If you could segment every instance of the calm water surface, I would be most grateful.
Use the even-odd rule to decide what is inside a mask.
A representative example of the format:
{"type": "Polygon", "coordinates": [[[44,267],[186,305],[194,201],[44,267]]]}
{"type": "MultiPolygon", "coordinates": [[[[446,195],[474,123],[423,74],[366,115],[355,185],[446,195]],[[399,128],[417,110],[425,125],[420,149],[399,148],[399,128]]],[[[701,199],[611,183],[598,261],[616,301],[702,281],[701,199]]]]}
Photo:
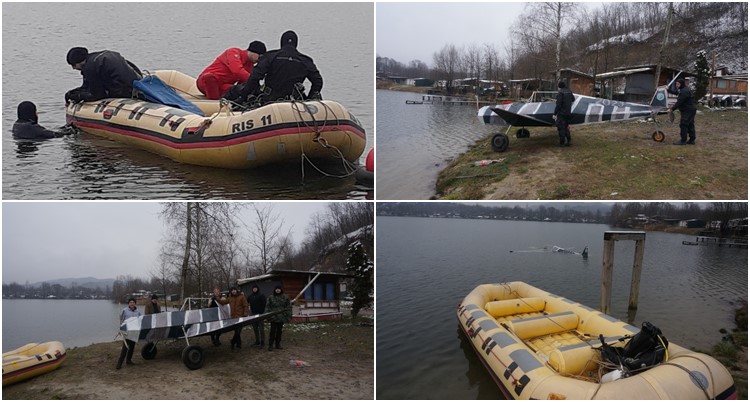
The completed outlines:
{"type": "MultiPolygon", "coordinates": [[[[39,143],[17,142],[11,138],[11,127],[16,118],[16,105],[26,99],[37,104],[42,125],[51,128],[65,124],[64,92],[81,84],[80,74],[65,63],[65,55],[71,46],[84,46],[92,51],[106,49],[118,51],[143,70],[176,69],[195,77],[222,51],[229,47],[244,47],[255,38],[264,41],[269,49],[278,48],[280,34],[291,28],[299,34],[299,50],[313,57],[324,78],[323,97],[341,102],[359,119],[367,133],[367,145],[361,161],[374,144],[373,55],[373,3],[367,3],[148,3],[7,3],[2,6],[3,69],[2,74],[3,130],[2,129],[3,199],[344,199],[353,188],[355,178],[340,179],[328,178],[306,165],[303,178],[301,165],[294,164],[249,171],[232,171],[179,164],[163,157],[86,134],[39,143]],[[332,14],[347,16],[326,24],[332,14]]],[[[340,166],[323,166],[326,172],[341,172],[340,166]]]]}
{"type": "MultiPolygon", "coordinates": [[[[113,341],[119,326],[119,315],[121,310],[127,306],[123,304],[119,305],[109,301],[93,300],[35,300],[3,299],[2,304],[2,351],[6,352],[32,342],[39,343],[56,340],[62,342],[66,348],[87,346],[94,343],[109,342],[113,341]]],[[[139,310],[143,313],[143,306],[139,306],[139,310]]]]}
{"type": "Polygon", "coordinates": [[[383,90],[377,90],[377,128],[378,132],[377,173],[377,183],[378,199],[408,199],[421,200],[428,199],[435,194],[435,185],[438,174],[446,165],[447,161],[459,155],[477,140],[487,136],[493,132],[493,128],[480,123],[476,117],[476,106],[405,105],[406,100],[421,100],[422,94],[383,90]]]}
{"type": "MultiPolygon", "coordinates": [[[[480,284],[519,280],[594,308],[599,308],[599,299],[603,233],[611,228],[604,225],[445,219],[378,217],[377,222],[377,399],[503,399],[502,395],[457,327],[456,308],[466,294],[480,284]],[[589,258],[539,251],[549,245],[581,249],[589,245],[589,258]]],[[[669,340],[684,347],[709,348],[721,339],[720,328],[735,328],[733,317],[736,302],[748,296],[748,250],[682,245],[682,240],[694,240],[693,236],[647,232],[638,311],[634,322],[638,326],[644,321],[649,321],[661,328],[669,340]]],[[[626,322],[634,242],[616,242],[611,315],[626,322]]]]}

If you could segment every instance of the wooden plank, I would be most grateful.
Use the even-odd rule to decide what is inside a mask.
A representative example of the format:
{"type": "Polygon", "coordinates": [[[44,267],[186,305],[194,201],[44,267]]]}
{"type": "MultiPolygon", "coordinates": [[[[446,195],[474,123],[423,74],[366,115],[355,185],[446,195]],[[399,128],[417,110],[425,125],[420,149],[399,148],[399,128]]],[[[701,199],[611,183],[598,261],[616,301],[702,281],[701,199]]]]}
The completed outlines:
{"type": "Polygon", "coordinates": [[[614,240],[608,239],[607,240],[605,232],[605,237],[603,251],[602,274],[600,310],[606,314],[608,314],[610,310],[612,283],[613,260],[614,254],[614,240]]]}
{"type": "Polygon", "coordinates": [[[636,310],[638,302],[640,281],[643,264],[643,260],[645,248],[645,235],[644,239],[638,240],[636,242],[631,283],[630,296],[628,308],[630,310],[636,310]]]}

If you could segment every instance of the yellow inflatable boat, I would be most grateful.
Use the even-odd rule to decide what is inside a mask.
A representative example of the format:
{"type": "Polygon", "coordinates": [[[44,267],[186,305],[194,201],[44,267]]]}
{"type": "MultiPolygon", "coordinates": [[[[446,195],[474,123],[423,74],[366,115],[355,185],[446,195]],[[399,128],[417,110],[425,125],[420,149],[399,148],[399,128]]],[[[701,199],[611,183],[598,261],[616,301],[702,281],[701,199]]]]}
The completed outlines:
{"type": "Polygon", "coordinates": [[[153,73],[186,100],[199,108],[205,116],[171,106],[134,99],[114,98],[68,105],[66,109],[66,121],[85,132],[131,145],[169,158],[182,163],[224,168],[245,169],[285,161],[300,161],[302,157],[312,160],[356,161],[364,151],[366,139],[365,132],[357,118],[339,103],[329,100],[290,101],[270,104],[250,111],[233,112],[230,106],[215,100],[207,100],[197,89],[194,78],[173,70],[161,70],[153,73]]]}
{"type": "Polygon", "coordinates": [[[460,325],[480,359],[508,399],[737,399],[737,393],[731,376],[727,369],[712,357],[691,351],[659,338],[661,344],[666,345],[666,354],[653,365],[627,370],[621,366],[613,367],[602,355],[602,343],[615,347],[624,347],[627,339],[641,331],[637,328],[588,307],[520,282],[480,285],[467,295],[456,311],[460,325]]]}
{"type": "Polygon", "coordinates": [[[30,343],[15,350],[3,354],[3,386],[25,380],[56,369],[66,359],[66,352],[63,343],[56,341],[39,344],[35,343],[30,343]]]}

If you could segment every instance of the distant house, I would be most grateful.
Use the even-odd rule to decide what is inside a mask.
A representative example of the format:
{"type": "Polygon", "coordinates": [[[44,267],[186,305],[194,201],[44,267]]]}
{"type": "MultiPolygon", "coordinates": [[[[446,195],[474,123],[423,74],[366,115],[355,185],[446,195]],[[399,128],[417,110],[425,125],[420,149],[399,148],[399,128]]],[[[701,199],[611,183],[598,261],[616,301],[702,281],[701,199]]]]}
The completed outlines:
{"type": "MultiPolygon", "coordinates": [[[[655,92],[654,79],[656,71],[656,65],[637,65],[616,68],[615,70],[597,75],[596,79],[600,89],[599,94],[600,98],[631,102],[638,102],[645,103],[650,101],[655,92]]],[[[681,70],[669,67],[662,66],[660,72],[659,85],[665,85],[672,81],[681,70]]],[[[685,78],[689,85],[693,73],[682,71],[680,77],[685,78]]]]}
{"type": "Polygon", "coordinates": [[[531,97],[532,93],[536,91],[557,91],[557,83],[552,81],[534,78],[527,78],[525,79],[509,80],[510,88],[510,96],[514,98],[527,98],[531,97]]]}
{"type": "Polygon", "coordinates": [[[258,285],[261,292],[267,296],[271,295],[276,285],[281,285],[290,300],[298,298],[293,308],[293,321],[311,321],[341,318],[341,293],[344,279],[351,276],[343,273],[284,270],[274,270],[267,274],[238,280],[237,285],[245,295],[250,295],[253,285],[258,285]]]}
{"type": "Polygon", "coordinates": [[[697,219],[693,219],[689,220],[684,220],[680,221],[679,225],[680,227],[693,228],[705,228],[706,226],[706,221],[697,219]]]}
{"type": "Polygon", "coordinates": [[[732,74],[727,67],[722,66],[716,69],[711,80],[711,87],[709,91],[709,96],[714,103],[724,106],[735,106],[733,105],[743,106],[747,106],[748,84],[748,76],[747,72],[736,74],[732,74]]]}
{"type": "Polygon", "coordinates": [[[430,87],[434,85],[435,81],[427,78],[411,78],[406,80],[406,85],[409,85],[417,87],[430,87]]]}

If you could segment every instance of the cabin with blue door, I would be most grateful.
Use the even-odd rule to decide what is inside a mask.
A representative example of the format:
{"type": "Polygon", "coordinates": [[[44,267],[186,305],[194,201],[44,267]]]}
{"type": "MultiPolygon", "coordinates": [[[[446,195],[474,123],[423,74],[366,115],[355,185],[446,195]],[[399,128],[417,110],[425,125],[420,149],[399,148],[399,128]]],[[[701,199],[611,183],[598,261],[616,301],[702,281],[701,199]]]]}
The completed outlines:
{"type": "Polygon", "coordinates": [[[239,279],[237,283],[239,289],[246,295],[251,294],[253,285],[258,285],[261,292],[266,296],[270,296],[277,285],[281,285],[285,293],[293,303],[293,322],[303,322],[323,320],[338,319],[342,317],[341,301],[342,297],[342,291],[345,287],[344,280],[352,275],[343,273],[287,270],[273,270],[266,274],[249,278],[239,279]]]}

